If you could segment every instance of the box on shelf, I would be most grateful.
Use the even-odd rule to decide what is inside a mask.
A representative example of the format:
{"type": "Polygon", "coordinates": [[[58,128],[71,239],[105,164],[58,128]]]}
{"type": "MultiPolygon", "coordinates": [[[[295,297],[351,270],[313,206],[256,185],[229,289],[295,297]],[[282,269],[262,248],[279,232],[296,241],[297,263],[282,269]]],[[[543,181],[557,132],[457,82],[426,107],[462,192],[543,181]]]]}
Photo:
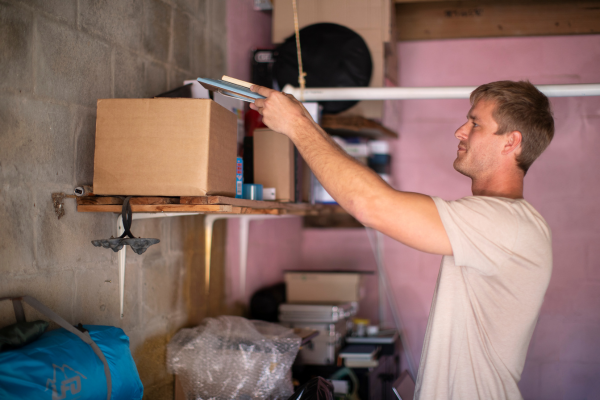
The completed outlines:
{"type": "Polygon", "coordinates": [[[262,187],[275,188],[276,201],[287,202],[291,202],[295,201],[295,161],[294,146],[291,140],[284,135],[269,129],[261,129],[254,130],[253,139],[254,179],[254,183],[264,185],[262,187]]]}
{"type": "Polygon", "coordinates": [[[193,196],[220,195],[234,197],[236,186],[236,134],[237,127],[236,116],[210,99],[156,98],[152,99],[100,99],[97,104],[96,141],[94,164],[94,193],[104,195],[171,196],[193,196]]]}
{"type": "Polygon", "coordinates": [[[360,290],[361,278],[361,274],[352,272],[284,272],[284,278],[286,285],[287,303],[330,303],[359,302],[361,295],[360,290]]]}

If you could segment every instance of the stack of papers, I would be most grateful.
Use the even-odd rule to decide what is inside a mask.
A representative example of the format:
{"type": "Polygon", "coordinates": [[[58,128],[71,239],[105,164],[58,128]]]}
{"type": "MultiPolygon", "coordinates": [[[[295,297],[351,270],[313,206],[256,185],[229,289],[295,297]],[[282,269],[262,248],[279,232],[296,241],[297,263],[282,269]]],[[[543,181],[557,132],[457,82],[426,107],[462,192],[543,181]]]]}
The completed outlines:
{"type": "Polygon", "coordinates": [[[339,355],[344,361],[345,366],[352,368],[369,368],[378,366],[378,362],[377,357],[382,347],[371,345],[350,345],[343,349],[339,355]]]}

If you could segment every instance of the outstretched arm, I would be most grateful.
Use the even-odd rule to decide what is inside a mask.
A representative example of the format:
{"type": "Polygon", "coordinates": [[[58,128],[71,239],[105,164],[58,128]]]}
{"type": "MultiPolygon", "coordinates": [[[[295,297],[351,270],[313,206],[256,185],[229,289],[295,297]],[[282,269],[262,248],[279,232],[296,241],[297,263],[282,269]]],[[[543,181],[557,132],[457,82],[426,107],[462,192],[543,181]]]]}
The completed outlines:
{"type": "Polygon", "coordinates": [[[433,200],[428,196],[415,193],[397,191],[384,182],[376,173],[358,162],[344,152],[312,119],[302,104],[292,96],[255,85],[250,89],[268,98],[257,101],[249,106],[263,115],[263,121],[269,128],[290,137],[317,178],[332,197],[347,211],[364,225],[375,229],[413,248],[426,252],[445,255],[452,255],[451,245],[433,200]]]}

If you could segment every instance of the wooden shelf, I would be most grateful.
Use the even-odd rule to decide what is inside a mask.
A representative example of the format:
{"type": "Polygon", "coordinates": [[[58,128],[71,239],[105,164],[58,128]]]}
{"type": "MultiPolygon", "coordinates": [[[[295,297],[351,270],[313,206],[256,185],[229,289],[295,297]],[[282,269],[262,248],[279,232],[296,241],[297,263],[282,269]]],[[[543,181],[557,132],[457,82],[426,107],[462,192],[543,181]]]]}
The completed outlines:
{"type": "MultiPolygon", "coordinates": [[[[142,197],[132,197],[130,201],[132,212],[154,213],[165,212],[173,213],[180,212],[184,213],[195,212],[218,214],[252,214],[313,216],[346,213],[339,205],[312,205],[305,203],[284,203],[272,201],[258,201],[219,196],[183,197],[142,197]]],[[[86,196],[77,198],[77,212],[106,212],[117,213],[121,212],[124,196],[86,196]]]]}
{"type": "Polygon", "coordinates": [[[322,117],[320,125],[325,131],[331,135],[346,137],[364,137],[372,139],[391,138],[398,138],[398,134],[375,121],[359,116],[347,116],[329,115],[327,114],[322,117]]]}

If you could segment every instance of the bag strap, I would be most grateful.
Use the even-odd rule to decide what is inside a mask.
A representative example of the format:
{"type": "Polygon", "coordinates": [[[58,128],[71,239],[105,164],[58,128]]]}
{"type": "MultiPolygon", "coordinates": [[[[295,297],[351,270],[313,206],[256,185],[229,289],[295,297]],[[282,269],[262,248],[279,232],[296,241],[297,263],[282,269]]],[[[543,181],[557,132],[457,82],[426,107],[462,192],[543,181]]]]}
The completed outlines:
{"type": "Polygon", "coordinates": [[[0,298],[0,301],[5,300],[12,300],[16,318],[18,322],[25,321],[25,319],[23,307],[21,301],[23,301],[69,332],[75,335],[89,345],[90,345],[94,352],[102,362],[104,366],[104,371],[107,383],[107,400],[111,400],[112,384],[111,375],[108,363],[103,353],[96,343],[92,339],[88,332],[83,333],[77,329],[53,311],[31,296],[11,297],[0,298]]]}

